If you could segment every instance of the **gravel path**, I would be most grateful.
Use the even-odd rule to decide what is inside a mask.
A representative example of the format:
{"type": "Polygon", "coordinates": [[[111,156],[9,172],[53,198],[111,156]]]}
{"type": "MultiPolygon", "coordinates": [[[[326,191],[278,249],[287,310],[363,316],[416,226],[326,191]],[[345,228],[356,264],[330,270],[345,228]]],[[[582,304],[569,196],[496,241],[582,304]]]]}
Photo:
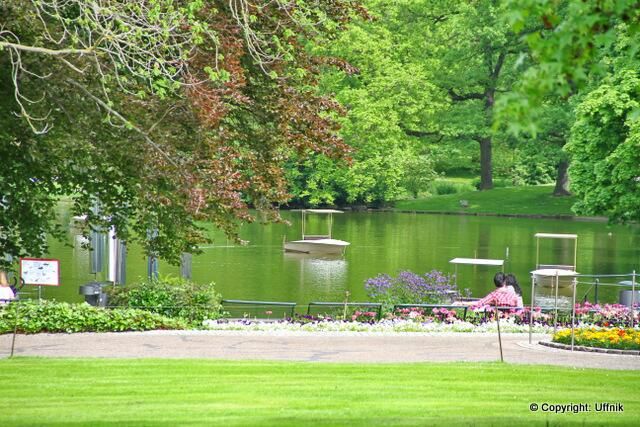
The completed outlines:
{"type": "MultiPolygon", "coordinates": [[[[15,356],[67,357],[144,358],[204,358],[238,360],[260,360],[377,363],[476,361],[497,361],[500,356],[497,334],[447,333],[375,333],[327,332],[323,333],[295,332],[188,331],[153,331],[149,332],[53,334],[18,335],[16,339],[15,356]]],[[[547,335],[533,335],[533,344],[528,344],[528,334],[503,334],[503,352],[505,361],[511,363],[557,365],[579,367],[614,369],[640,369],[640,356],[619,355],[573,352],[541,346],[536,342],[550,339],[547,335]]],[[[2,335],[0,339],[0,357],[7,357],[10,351],[12,335],[2,335]]]]}

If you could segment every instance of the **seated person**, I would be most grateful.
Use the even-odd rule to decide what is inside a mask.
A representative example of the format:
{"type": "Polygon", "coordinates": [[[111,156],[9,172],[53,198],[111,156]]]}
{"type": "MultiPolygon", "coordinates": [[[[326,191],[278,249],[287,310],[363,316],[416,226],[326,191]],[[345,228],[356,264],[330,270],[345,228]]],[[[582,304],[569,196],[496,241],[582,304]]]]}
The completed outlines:
{"type": "Polygon", "coordinates": [[[0,305],[6,303],[11,300],[15,299],[15,295],[8,282],[6,274],[4,271],[0,271],[0,305]]]}
{"type": "Polygon", "coordinates": [[[473,301],[471,304],[471,308],[478,308],[486,305],[504,307],[514,307],[518,306],[518,298],[516,293],[508,287],[506,285],[506,278],[503,272],[499,272],[494,277],[494,282],[496,289],[483,298],[477,301],[473,301]]]}
{"type": "Polygon", "coordinates": [[[506,283],[506,287],[511,290],[516,294],[518,301],[518,307],[523,307],[524,305],[523,303],[522,290],[520,287],[514,274],[508,274],[505,279],[506,283]]]}

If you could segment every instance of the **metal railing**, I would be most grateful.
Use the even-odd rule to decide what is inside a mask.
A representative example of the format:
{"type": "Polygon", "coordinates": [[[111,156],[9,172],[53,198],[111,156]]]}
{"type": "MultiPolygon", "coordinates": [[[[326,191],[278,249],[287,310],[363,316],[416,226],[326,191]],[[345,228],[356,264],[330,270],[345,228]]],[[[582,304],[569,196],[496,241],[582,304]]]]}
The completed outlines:
{"type": "Polygon", "coordinates": [[[256,308],[283,307],[287,308],[289,312],[291,317],[293,318],[295,314],[295,309],[298,303],[292,302],[283,302],[263,301],[241,300],[231,300],[223,299],[222,304],[225,309],[231,306],[252,307],[256,308]]]}
{"type": "Polygon", "coordinates": [[[376,317],[378,320],[381,319],[382,313],[382,303],[374,303],[366,302],[362,303],[356,302],[309,302],[307,309],[307,315],[311,314],[312,307],[333,307],[336,309],[343,309],[343,316],[346,312],[346,308],[356,307],[369,308],[374,308],[376,313],[376,317]]]}

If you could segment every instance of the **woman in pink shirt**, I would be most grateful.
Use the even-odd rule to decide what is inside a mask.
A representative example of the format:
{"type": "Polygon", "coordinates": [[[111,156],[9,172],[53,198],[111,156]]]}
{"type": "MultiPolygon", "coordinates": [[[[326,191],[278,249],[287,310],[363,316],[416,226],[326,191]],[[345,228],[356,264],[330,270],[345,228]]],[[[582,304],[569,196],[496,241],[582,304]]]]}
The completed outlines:
{"type": "Polygon", "coordinates": [[[486,305],[504,307],[517,307],[519,302],[518,297],[514,290],[506,285],[507,284],[506,280],[507,276],[503,272],[499,272],[494,277],[494,282],[496,289],[480,300],[472,302],[471,308],[478,308],[486,305]]]}
{"type": "Polygon", "coordinates": [[[0,271],[0,304],[5,304],[11,300],[15,299],[15,295],[13,291],[9,285],[5,271],[0,271]]]}

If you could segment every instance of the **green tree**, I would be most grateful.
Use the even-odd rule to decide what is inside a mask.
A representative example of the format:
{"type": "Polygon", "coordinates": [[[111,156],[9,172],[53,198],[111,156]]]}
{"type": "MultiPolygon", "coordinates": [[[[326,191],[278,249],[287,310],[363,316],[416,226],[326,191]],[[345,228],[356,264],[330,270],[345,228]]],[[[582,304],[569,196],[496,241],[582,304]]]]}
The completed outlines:
{"type": "Polygon", "coordinates": [[[639,219],[638,198],[638,119],[640,112],[638,85],[638,52],[640,48],[637,37],[640,26],[640,9],[637,1],[625,0],[614,2],[591,2],[511,0],[509,16],[514,29],[519,30],[525,22],[536,21],[542,28],[527,35],[526,41],[532,51],[533,65],[526,70],[520,86],[505,103],[506,119],[512,132],[519,132],[523,129],[538,130],[545,100],[553,96],[569,101],[574,109],[575,120],[570,130],[569,143],[566,148],[571,156],[570,176],[571,188],[580,199],[574,209],[583,214],[605,214],[616,220],[635,220],[639,219]]]}
{"type": "Polygon", "coordinates": [[[311,204],[328,203],[361,203],[382,204],[402,197],[408,192],[421,191],[434,178],[432,162],[424,158],[424,145],[406,133],[404,127],[419,123],[421,119],[436,103],[424,64],[413,56],[412,39],[407,39],[407,31],[398,31],[396,27],[405,25],[399,21],[403,6],[379,1],[370,1],[365,4],[373,19],[359,20],[333,42],[320,44],[316,49],[320,54],[342,58],[350,64],[341,70],[326,69],[320,87],[323,93],[333,94],[348,113],[340,118],[341,128],[340,134],[352,150],[350,164],[336,162],[320,157],[302,162],[290,171],[295,183],[293,191],[303,203],[311,204]],[[410,179],[411,174],[420,174],[415,180],[410,179]],[[418,162],[422,169],[416,170],[418,162]]]}
{"type": "Polygon", "coordinates": [[[525,49],[520,34],[513,31],[501,18],[505,10],[504,2],[486,0],[475,2],[437,2],[430,1],[406,2],[403,13],[404,19],[408,24],[404,30],[414,41],[412,54],[419,58],[428,71],[428,82],[435,87],[434,98],[441,100],[440,105],[422,117],[417,128],[408,123],[404,126],[406,133],[411,136],[448,141],[476,141],[480,146],[480,189],[490,189],[493,185],[492,147],[496,141],[505,142],[506,138],[494,129],[494,107],[500,96],[510,90],[519,75],[518,60],[525,49]]]}

